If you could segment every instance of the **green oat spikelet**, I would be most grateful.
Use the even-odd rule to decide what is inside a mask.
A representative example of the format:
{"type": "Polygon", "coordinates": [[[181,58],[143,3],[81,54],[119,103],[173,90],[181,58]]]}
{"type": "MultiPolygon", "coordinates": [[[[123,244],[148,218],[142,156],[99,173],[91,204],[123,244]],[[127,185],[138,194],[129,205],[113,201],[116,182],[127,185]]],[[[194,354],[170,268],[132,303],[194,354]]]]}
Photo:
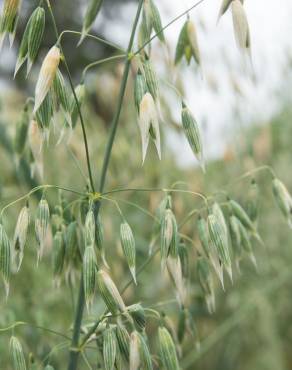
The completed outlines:
{"type": "Polygon", "coordinates": [[[24,63],[27,59],[28,53],[28,42],[29,38],[30,28],[33,18],[33,14],[32,14],[27,23],[21,41],[18,53],[17,61],[16,62],[14,74],[14,78],[15,78],[19,70],[24,63]]]}
{"type": "Polygon", "coordinates": [[[30,122],[30,117],[28,104],[25,104],[22,110],[20,119],[17,123],[15,135],[14,140],[14,147],[16,154],[16,160],[17,166],[19,163],[19,159],[23,154],[27,140],[29,124],[30,122]]]}
{"type": "Polygon", "coordinates": [[[63,232],[59,230],[54,236],[53,241],[52,261],[53,267],[53,271],[54,279],[56,283],[57,286],[59,286],[61,277],[61,275],[63,271],[65,256],[65,247],[64,236],[63,232]]]}
{"type": "Polygon", "coordinates": [[[204,293],[205,297],[206,304],[209,312],[211,314],[215,312],[215,297],[213,279],[209,264],[207,259],[203,257],[199,257],[197,261],[197,271],[200,284],[204,293]]]}
{"type": "Polygon", "coordinates": [[[247,254],[251,261],[257,270],[257,264],[255,256],[253,252],[252,246],[248,232],[245,227],[239,219],[237,219],[237,221],[240,233],[241,239],[241,244],[243,249],[247,254]]]}
{"type": "Polygon", "coordinates": [[[135,77],[134,88],[134,99],[135,105],[138,115],[139,115],[140,108],[140,104],[144,96],[148,91],[148,90],[145,78],[140,69],[139,69],[135,77]]]}
{"type": "Polygon", "coordinates": [[[54,97],[55,97],[56,105],[60,106],[67,122],[70,128],[72,128],[72,122],[71,111],[70,113],[71,107],[69,93],[68,93],[65,81],[60,69],[58,69],[58,70],[55,77],[53,85],[54,97]]]}
{"type": "Polygon", "coordinates": [[[147,42],[149,38],[150,38],[153,28],[157,36],[161,42],[165,42],[165,40],[160,14],[158,9],[153,0],[144,0],[143,8],[143,12],[145,19],[146,30],[144,30],[145,34],[150,37],[146,40],[147,42]]]}
{"type": "Polygon", "coordinates": [[[217,20],[217,24],[218,23],[220,19],[226,12],[230,6],[233,0],[222,0],[222,2],[219,12],[217,20]]]}
{"type": "Polygon", "coordinates": [[[176,223],[174,214],[170,208],[167,208],[164,212],[164,213],[163,217],[161,221],[160,238],[160,246],[161,262],[161,266],[162,270],[164,270],[166,263],[166,261],[170,251],[170,247],[175,236],[175,227],[176,223]]]}
{"type": "Polygon", "coordinates": [[[92,303],[94,296],[97,279],[97,271],[96,273],[97,268],[95,251],[93,246],[91,245],[87,245],[89,246],[86,246],[83,258],[83,276],[84,292],[86,304],[88,310],[92,303]]]}
{"type": "Polygon", "coordinates": [[[108,268],[109,268],[108,264],[106,260],[104,244],[104,229],[103,224],[101,220],[99,213],[96,218],[95,216],[95,240],[98,251],[102,261],[104,265],[108,268]]]}
{"type": "Polygon", "coordinates": [[[175,53],[175,66],[185,57],[186,60],[189,66],[190,63],[192,58],[193,58],[198,66],[202,65],[201,64],[201,59],[199,46],[198,42],[196,29],[195,25],[193,21],[189,19],[187,19],[182,28],[179,35],[175,53]]]}
{"type": "Polygon", "coordinates": [[[136,251],[134,235],[130,226],[125,220],[120,226],[120,237],[121,243],[125,257],[135,284],[137,284],[136,277],[136,251]]]}
{"type": "Polygon", "coordinates": [[[116,334],[118,346],[121,353],[126,361],[129,361],[129,348],[130,338],[129,334],[127,330],[123,324],[118,323],[117,327],[116,328],[116,334]]]}
{"type": "Polygon", "coordinates": [[[35,220],[35,232],[38,245],[37,259],[38,263],[39,261],[42,257],[44,251],[46,238],[47,236],[48,231],[50,222],[50,215],[49,206],[46,199],[43,196],[39,203],[35,220]]]}
{"type": "Polygon", "coordinates": [[[117,353],[117,341],[115,329],[111,327],[107,327],[103,334],[103,355],[105,370],[113,370],[115,366],[116,355],[117,353]]]}
{"type": "Polygon", "coordinates": [[[279,179],[275,178],[272,182],[272,186],[273,194],[275,201],[286,220],[290,228],[292,228],[292,198],[286,186],[279,179]]]}
{"type": "Polygon", "coordinates": [[[231,215],[229,219],[229,226],[231,241],[231,243],[235,260],[236,268],[237,266],[238,271],[240,271],[240,267],[239,263],[242,257],[242,253],[241,232],[239,225],[238,220],[235,215],[231,215]]]}
{"type": "MultiPolygon", "coordinates": [[[[70,102],[71,100],[70,109],[72,125],[73,129],[76,125],[78,120],[79,115],[78,112],[78,107],[74,98],[74,96],[71,96],[70,102]]],[[[82,106],[85,98],[85,86],[84,84],[80,84],[76,86],[75,91],[76,96],[80,107],[82,106]]]]}
{"type": "Polygon", "coordinates": [[[28,42],[27,65],[27,75],[29,74],[32,66],[36,59],[42,40],[45,27],[45,10],[39,6],[35,10],[31,16],[31,21],[29,21],[30,25],[29,27],[28,42]]]}
{"type": "Polygon", "coordinates": [[[97,273],[97,286],[100,293],[106,305],[110,312],[114,315],[120,312],[125,314],[126,307],[122,298],[115,284],[107,272],[103,269],[99,269],[97,273]]]}
{"type": "Polygon", "coordinates": [[[27,234],[29,225],[30,217],[28,204],[26,204],[21,210],[18,217],[15,229],[13,242],[13,246],[14,254],[13,258],[16,262],[17,270],[18,272],[20,268],[22,263],[24,253],[24,249],[26,242],[27,238],[27,234]]]}
{"type": "Polygon", "coordinates": [[[263,244],[263,242],[258,233],[254,224],[249,217],[247,213],[240,204],[233,200],[229,200],[229,205],[233,214],[237,217],[248,231],[250,231],[253,236],[262,244],[263,244]]]}
{"type": "Polygon", "coordinates": [[[83,41],[86,36],[86,35],[90,30],[102,6],[103,2],[103,0],[89,0],[84,19],[82,30],[82,34],[79,42],[78,45],[80,45],[83,41]]]}
{"type": "Polygon", "coordinates": [[[139,350],[141,362],[143,369],[148,370],[153,370],[153,367],[151,355],[145,338],[141,333],[137,333],[137,335],[139,339],[139,350]]]}
{"type": "Polygon", "coordinates": [[[12,46],[14,39],[16,31],[16,28],[18,20],[19,12],[21,4],[21,0],[4,0],[1,18],[0,19],[0,51],[1,51],[4,39],[7,33],[9,35],[10,47],[12,46]]]}
{"type": "Polygon", "coordinates": [[[146,54],[143,64],[143,72],[144,76],[148,89],[148,90],[156,103],[159,98],[159,90],[158,79],[156,73],[150,60],[146,54]]]}
{"type": "Polygon", "coordinates": [[[9,291],[9,282],[11,271],[11,248],[9,239],[4,228],[2,224],[0,222],[0,271],[2,275],[4,283],[6,295],[6,297],[8,297],[9,291]]]}
{"type": "Polygon", "coordinates": [[[90,208],[87,213],[86,216],[84,228],[84,232],[85,246],[89,246],[94,247],[95,243],[95,220],[93,210],[90,208]]]}
{"type": "Polygon", "coordinates": [[[10,340],[10,353],[11,353],[14,370],[25,370],[27,369],[24,355],[22,346],[19,340],[14,336],[12,336],[10,340]]]}
{"type": "Polygon", "coordinates": [[[146,323],[146,317],[144,309],[141,305],[142,304],[137,303],[127,307],[128,312],[134,321],[138,328],[138,330],[142,331],[145,329],[146,323]]]}
{"type": "Polygon", "coordinates": [[[207,219],[208,225],[208,230],[210,237],[211,241],[214,245],[218,254],[219,258],[229,275],[231,280],[232,280],[232,274],[231,261],[229,249],[228,244],[226,241],[226,236],[224,228],[223,228],[221,223],[218,219],[214,214],[209,214],[207,219]]]}
{"type": "Polygon", "coordinates": [[[193,115],[190,110],[185,104],[186,103],[182,102],[182,107],[181,116],[183,128],[185,134],[190,146],[200,165],[203,171],[205,172],[205,168],[203,154],[202,141],[200,131],[197,123],[193,115]]]}
{"type": "Polygon", "coordinates": [[[171,336],[168,330],[164,327],[159,327],[158,331],[159,341],[160,353],[162,362],[165,369],[170,370],[178,370],[180,369],[177,356],[176,349],[175,345],[171,336]]]}

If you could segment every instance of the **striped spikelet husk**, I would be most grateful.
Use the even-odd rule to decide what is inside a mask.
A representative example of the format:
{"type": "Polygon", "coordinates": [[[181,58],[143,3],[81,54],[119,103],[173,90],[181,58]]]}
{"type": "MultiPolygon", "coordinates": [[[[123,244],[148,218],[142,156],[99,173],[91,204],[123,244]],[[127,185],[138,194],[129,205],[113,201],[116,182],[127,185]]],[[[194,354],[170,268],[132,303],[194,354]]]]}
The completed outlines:
{"type": "Polygon", "coordinates": [[[116,332],[114,328],[110,327],[109,327],[104,331],[103,336],[103,355],[105,370],[113,370],[115,366],[115,363],[117,351],[117,343],[116,332]]]}
{"type": "Polygon", "coordinates": [[[131,227],[126,221],[121,224],[120,229],[120,235],[121,243],[123,250],[125,256],[132,276],[135,283],[136,284],[137,284],[136,279],[136,249],[134,236],[131,227]]]}
{"type": "Polygon", "coordinates": [[[2,275],[4,283],[6,293],[6,297],[8,297],[9,291],[9,282],[11,271],[11,248],[9,239],[4,228],[2,224],[0,222],[0,271],[2,275]]]}
{"type": "Polygon", "coordinates": [[[24,355],[22,346],[19,340],[14,336],[12,336],[10,340],[10,351],[12,358],[13,366],[15,370],[25,370],[27,369],[24,355]]]}

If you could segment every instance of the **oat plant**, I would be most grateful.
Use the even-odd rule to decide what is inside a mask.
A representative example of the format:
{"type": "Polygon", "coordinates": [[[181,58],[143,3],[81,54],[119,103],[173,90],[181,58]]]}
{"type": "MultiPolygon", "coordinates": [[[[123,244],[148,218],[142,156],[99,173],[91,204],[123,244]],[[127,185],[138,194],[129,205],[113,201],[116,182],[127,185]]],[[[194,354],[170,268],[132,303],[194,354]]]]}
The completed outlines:
{"type": "MultiPolygon", "coordinates": [[[[141,165],[150,160],[146,157],[153,148],[157,156],[153,166],[163,166],[165,148],[163,132],[166,124],[162,123],[164,103],[161,98],[161,82],[153,62],[153,48],[160,48],[167,53],[167,30],[175,21],[184,20],[171,64],[178,72],[184,63],[198,74],[204,63],[200,50],[200,35],[192,12],[203,5],[204,0],[199,1],[165,25],[159,11],[159,2],[155,0],[139,0],[127,48],[122,53],[106,59],[95,61],[85,66],[79,84],[74,85],[70,71],[70,62],[62,50],[63,36],[67,34],[85,44],[89,38],[97,42],[108,42],[89,33],[103,6],[103,0],[88,0],[82,30],[62,30],[55,20],[53,2],[42,0],[29,16],[19,49],[15,67],[15,79],[25,64],[28,79],[37,62],[41,62],[33,96],[27,98],[14,134],[13,156],[16,166],[20,166],[24,158],[29,164],[32,178],[40,182],[26,194],[3,207],[0,216],[0,271],[3,279],[5,294],[9,301],[9,283],[16,273],[22,275],[22,267],[30,240],[31,225],[35,236],[35,268],[44,263],[44,256],[51,254],[53,278],[56,289],[63,283],[79,293],[75,306],[75,318],[64,345],[68,355],[67,370],[79,370],[81,358],[89,368],[120,369],[184,369],[184,358],[189,359],[190,353],[186,353],[183,344],[187,337],[199,348],[200,336],[197,331],[196,314],[189,309],[193,298],[190,269],[194,270],[200,291],[210,315],[216,311],[216,290],[229,286],[227,280],[233,281],[243,259],[249,259],[257,267],[255,250],[264,244],[257,227],[258,195],[251,199],[246,207],[246,193],[238,200],[233,197],[232,188],[249,177],[255,188],[257,173],[268,172],[273,196],[287,223],[291,227],[292,199],[288,189],[268,166],[259,167],[226,184],[226,188],[207,194],[192,190],[192,185],[167,184],[162,188],[128,188],[124,187],[106,188],[109,165],[123,106],[128,81],[133,75],[133,104],[136,114],[136,122],[141,138],[133,138],[141,148],[141,165]],[[96,65],[123,59],[123,70],[112,122],[108,132],[102,167],[96,179],[94,163],[91,156],[83,107],[86,100],[86,73],[96,65]],[[65,145],[65,134],[73,135],[77,125],[81,125],[86,163],[87,185],[83,190],[42,183],[45,170],[43,153],[45,146],[50,151],[50,136],[58,134],[59,145],[65,145]],[[176,303],[174,315],[160,309],[161,302],[154,308],[137,300],[129,301],[125,291],[132,284],[134,292],[140,290],[140,274],[150,264],[164,279],[166,274],[173,289],[173,296],[176,303]],[[124,274],[129,278],[125,286],[120,283],[105,246],[109,231],[105,229],[100,208],[113,206],[120,225],[118,232],[121,249],[119,264],[127,267],[124,274]],[[123,211],[120,197],[125,193],[129,194],[128,203],[153,220],[153,232],[148,234],[150,246],[146,260],[141,265],[137,265],[137,247],[140,237],[123,211]],[[156,194],[155,214],[141,205],[131,202],[131,196],[140,192],[146,197],[156,194]],[[48,22],[53,25],[55,41],[41,61],[39,55],[48,22]],[[7,221],[7,208],[21,206],[13,235],[8,235],[5,225],[7,221]],[[104,312],[97,317],[90,316],[90,322],[83,317],[91,312],[96,301],[104,301],[104,312]],[[186,196],[193,207],[177,214],[176,200],[186,196]],[[89,348],[95,350],[98,362],[90,364],[86,356],[89,348]],[[154,329],[155,347],[148,336],[149,321],[154,329]],[[195,235],[184,233],[184,227],[192,221],[195,235]],[[37,206],[33,197],[36,193],[39,199],[37,206]],[[48,196],[55,192],[55,202],[48,196]]],[[[208,165],[205,161],[201,125],[197,120],[193,108],[176,86],[172,86],[178,93],[177,105],[181,110],[181,131],[203,172],[208,171],[208,165]]],[[[224,0],[217,17],[232,17],[236,42],[242,55],[251,56],[251,36],[244,2],[239,0],[224,0]]],[[[13,368],[19,370],[40,368],[48,370],[53,368],[46,357],[37,359],[41,367],[34,367],[34,361],[27,344],[23,344],[18,327],[30,323],[16,322],[1,332],[11,331],[10,350],[13,368]]],[[[13,44],[18,18],[22,16],[21,0],[4,0],[0,24],[0,46],[4,46],[6,35],[13,44]]],[[[120,53],[122,48],[109,42],[120,53]]],[[[146,282],[155,286],[157,280],[146,282]]],[[[45,332],[51,329],[38,327],[45,332]]]]}

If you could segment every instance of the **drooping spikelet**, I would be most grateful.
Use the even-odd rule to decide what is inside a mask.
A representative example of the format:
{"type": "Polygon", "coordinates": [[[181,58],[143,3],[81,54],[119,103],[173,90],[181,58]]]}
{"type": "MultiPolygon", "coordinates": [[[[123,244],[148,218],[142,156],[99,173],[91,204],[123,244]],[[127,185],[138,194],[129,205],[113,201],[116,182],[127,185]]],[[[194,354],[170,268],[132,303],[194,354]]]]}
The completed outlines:
{"type": "Polygon", "coordinates": [[[36,112],[42,103],[50,89],[52,85],[56,75],[58,67],[60,62],[61,56],[60,50],[58,46],[54,45],[49,51],[44,60],[41,67],[35,90],[35,98],[34,113],[36,112]]]}
{"type": "Polygon", "coordinates": [[[150,137],[151,136],[153,140],[156,147],[159,158],[161,160],[161,151],[160,136],[159,123],[157,111],[153,98],[151,94],[147,92],[143,97],[140,103],[139,108],[139,125],[141,134],[142,144],[142,162],[144,162],[146,155],[150,137]]]}
{"type": "Polygon", "coordinates": [[[2,14],[0,20],[0,52],[6,35],[7,33],[9,36],[10,42],[10,46],[12,46],[14,40],[16,29],[18,19],[18,15],[21,4],[21,0],[4,0],[3,9],[2,14]]]}
{"type": "Polygon", "coordinates": [[[158,332],[161,358],[164,368],[170,370],[178,370],[180,369],[179,365],[175,346],[172,338],[168,330],[164,327],[159,327],[158,332]]]}
{"type": "Polygon", "coordinates": [[[24,249],[26,242],[30,216],[29,215],[29,210],[28,205],[25,205],[21,210],[19,214],[15,229],[14,236],[13,244],[14,252],[14,258],[16,262],[17,270],[17,272],[20,268],[23,258],[24,249]]]}
{"type": "Polygon", "coordinates": [[[46,239],[49,227],[50,219],[50,213],[48,204],[46,199],[42,198],[39,203],[36,216],[35,223],[35,232],[38,245],[38,254],[37,258],[39,262],[43,254],[46,239]]]}
{"type": "Polygon", "coordinates": [[[117,351],[117,341],[115,329],[111,327],[109,327],[104,331],[103,336],[103,355],[105,370],[113,370],[115,366],[115,363],[117,351]]]}
{"type": "Polygon", "coordinates": [[[126,311],[126,307],[122,298],[115,284],[109,275],[105,270],[100,269],[97,273],[97,286],[100,293],[107,307],[112,314],[117,314],[115,313],[120,312],[124,313],[126,311]]]}
{"type": "Polygon", "coordinates": [[[13,366],[15,370],[25,370],[27,369],[24,355],[22,346],[19,340],[14,336],[12,336],[10,340],[10,351],[12,358],[13,362],[13,366]]]}
{"type": "Polygon", "coordinates": [[[11,248],[9,239],[4,228],[2,224],[0,222],[0,271],[2,275],[4,282],[6,294],[6,296],[8,296],[9,290],[9,280],[11,272],[11,248]]]}
{"type": "Polygon", "coordinates": [[[131,227],[126,221],[121,224],[120,229],[120,237],[123,250],[125,256],[131,273],[135,283],[136,283],[136,252],[135,241],[133,233],[131,227]]]}

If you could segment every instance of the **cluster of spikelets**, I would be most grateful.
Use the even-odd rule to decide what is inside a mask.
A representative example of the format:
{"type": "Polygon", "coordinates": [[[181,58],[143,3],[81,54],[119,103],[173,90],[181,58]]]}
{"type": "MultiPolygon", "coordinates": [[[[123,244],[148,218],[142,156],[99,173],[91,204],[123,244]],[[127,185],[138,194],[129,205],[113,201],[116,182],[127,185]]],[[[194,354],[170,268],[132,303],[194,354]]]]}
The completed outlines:
{"type": "MultiPolygon", "coordinates": [[[[130,306],[126,305],[118,288],[113,280],[105,257],[103,224],[98,214],[99,204],[91,194],[84,194],[78,217],[71,211],[63,196],[51,212],[44,194],[33,217],[28,200],[19,213],[12,244],[4,228],[2,216],[0,226],[0,268],[8,295],[10,272],[20,270],[30,223],[34,222],[35,235],[37,243],[37,261],[41,260],[47,245],[49,230],[53,230],[52,261],[54,280],[58,285],[63,278],[82,270],[83,289],[88,310],[90,310],[97,289],[105,304],[107,309],[89,340],[94,339],[103,354],[104,369],[123,368],[125,362],[130,370],[142,368],[149,370],[155,367],[175,370],[179,369],[177,349],[184,339],[187,331],[196,337],[196,329],[188,308],[189,252],[177,222],[170,192],[162,199],[157,211],[157,231],[160,236],[160,259],[162,272],[167,270],[175,289],[180,311],[177,329],[167,317],[152,309],[148,309],[137,303],[130,306]],[[155,315],[159,321],[158,335],[160,358],[151,355],[145,330],[147,317],[155,315]]],[[[224,271],[233,279],[233,261],[238,268],[242,257],[247,256],[256,265],[252,241],[262,242],[257,230],[257,197],[251,202],[246,210],[236,201],[228,197],[223,203],[206,200],[206,206],[197,219],[197,232],[200,242],[197,252],[197,274],[208,309],[211,313],[215,311],[214,275],[224,287],[224,271]]],[[[42,145],[44,140],[48,139],[51,121],[55,122],[55,114],[60,111],[63,118],[63,127],[74,128],[78,118],[78,102],[81,107],[85,93],[85,86],[81,84],[70,94],[59,67],[62,59],[61,47],[57,42],[49,51],[43,60],[35,89],[35,97],[27,100],[17,127],[15,138],[15,152],[18,159],[27,153],[32,164],[42,174],[42,145]]],[[[138,35],[139,52],[130,56],[135,71],[134,98],[142,141],[142,159],[144,163],[150,139],[154,142],[159,158],[161,154],[160,130],[161,110],[158,78],[151,62],[151,38],[154,33],[163,44],[165,40],[160,14],[153,0],[144,0],[138,35]]],[[[45,26],[45,11],[40,5],[29,18],[21,43],[15,70],[15,76],[26,61],[28,75],[36,59],[41,43],[45,26]]],[[[195,24],[188,16],[180,32],[175,53],[174,64],[179,64],[184,57],[189,65],[193,58],[197,66],[202,65],[195,24]]],[[[250,32],[242,0],[224,0],[219,13],[219,18],[231,7],[235,35],[239,48],[250,53],[250,32]]],[[[202,140],[198,124],[185,102],[181,100],[181,118],[183,131],[196,158],[204,170],[202,140]]],[[[136,245],[133,232],[126,220],[122,218],[120,229],[120,243],[133,281],[137,284],[136,271],[136,245]]],[[[21,2],[16,0],[5,0],[0,25],[0,45],[8,33],[12,44],[21,2]]],[[[278,205],[290,226],[292,225],[292,198],[284,184],[274,177],[273,182],[273,194],[278,205]]],[[[102,0],[90,0],[85,15],[80,42],[84,39],[92,26],[102,6],[102,0]]],[[[19,339],[11,337],[11,350],[14,368],[18,370],[26,370],[26,361],[19,339]]],[[[54,370],[48,364],[45,370],[54,370]]],[[[257,184],[252,183],[256,193],[257,184]]]]}
{"type": "MultiPolygon", "coordinates": [[[[173,210],[171,195],[167,194],[157,209],[157,230],[160,235],[160,256],[162,273],[166,268],[175,289],[180,309],[180,316],[177,329],[170,320],[157,311],[145,308],[139,303],[127,306],[110,274],[110,270],[105,259],[103,227],[100,218],[95,219],[96,206],[94,202],[83,201],[83,220],[76,220],[71,212],[67,211],[66,202],[63,196],[50,217],[49,205],[44,197],[40,200],[34,219],[34,226],[37,243],[37,259],[41,260],[47,240],[48,233],[50,226],[53,232],[52,255],[52,266],[55,283],[60,284],[62,277],[82,268],[84,292],[88,309],[90,309],[96,290],[103,299],[107,309],[100,322],[96,331],[91,335],[96,336],[104,355],[105,369],[111,369],[119,361],[130,363],[130,369],[137,369],[141,366],[152,370],[153,359],[148,348],[145,328],[148,315],[156,315],[160,322],[159,335],[161,360],[166,368],[178,369],[177,365],[169,366],[169,361],[178,362],[175,348],[179,346],[188,331],[197,336],[194,323],[188,310],[189,298],[187,288],[189,284],[189,255],[191,251],[186,247],[173,210]]],[[[256,265],[252,240],[262,243],[256,227],[258,205],[256,193],[250,201],[246,211],[239,203],[229,198],[223,203],[216,202],[207,204],[204,217],[202,211],[197,218],[197,234],[201,245],[196,252],[197,276],[210,313],[215,312],[215,291],[214,276],[217,276],[224,288],[223,274],[225,270],[232,281],[233,261],[239,269],[240,260],[246,256],[256,265]]],[[[2,224],[0,226],[0,267],[8,294],[9,278],[12,270],[18,271],[22,261],[31,217],[28,202],[21,210],[16,224],[12,247],[2,224]]],[[[128,222],[123,217],[120,227],[120,238],[125,260],[136,284],[136,249],[134,235],[128,222]]],[[[275,200],[290,226],[291,226],[292,198],[285,186],[280,180],[273,178],[272,187],[275,200]]],[[[15,359],[20,362],[24,361],[19,353],[22,349],[19,343],[14,337],[11,341],[15,359]]],[[[257,192],[257,185],[253,180],[252,186],[257,192]]]]}

